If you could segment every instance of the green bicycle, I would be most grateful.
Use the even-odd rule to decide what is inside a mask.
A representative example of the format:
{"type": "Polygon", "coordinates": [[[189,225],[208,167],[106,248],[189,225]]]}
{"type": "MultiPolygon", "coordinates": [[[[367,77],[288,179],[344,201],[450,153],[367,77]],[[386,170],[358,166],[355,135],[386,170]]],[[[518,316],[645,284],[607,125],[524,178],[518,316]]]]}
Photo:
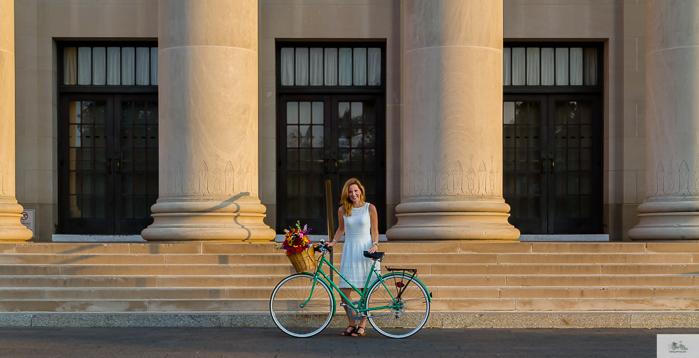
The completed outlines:
{"type": "Polygon", "coordinates": [[[321,255],[315,272],[294,274],[284,278],[275,288],[270,297],[270,311],[272,318],[279,329],[293,337],[306,338],[316,335],[328,326],[336,311],[336,299],[332,292],[333,288],[348,302],[350,301],[323,270],[324,263],[361,296],[359,300],[348,304],[342,303],[341,306],[347,307],[350,316],[356,320],[366,317],[374,329],[385,336],[392,338],[405,338],[417,333],[425,324],[430,314],[431,294],[423,283],[416,276],[418,270],[385,268],[390,272],[381,276],[375,265],[383,260],[385,254],[380,252],[372,253],[364,252],[364,256],[373,260],[373,264],[365,285],[368,289],[361,291],[349,282],[325,257],[329,251],[327,246],[321,241],[322,245],[315,248],[321,255]],[[369,285],[372,276],[377,277],[369,285]]]}

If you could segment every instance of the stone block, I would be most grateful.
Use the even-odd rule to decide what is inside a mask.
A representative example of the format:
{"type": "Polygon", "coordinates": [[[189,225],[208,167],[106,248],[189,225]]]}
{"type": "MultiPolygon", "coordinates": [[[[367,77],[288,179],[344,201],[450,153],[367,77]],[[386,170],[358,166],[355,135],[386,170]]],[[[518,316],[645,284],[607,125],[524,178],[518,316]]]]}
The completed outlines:
{"type": "Polygon", "coordinates": [[[178,275],[182,276],[193,275],[230,275],[231,268],[227,266],[189,265],[68,265],[60,267],[60,275],[77,275],[81,276],[88,275],[106,275],[113,276],[136,275],[178,275]]]}
{"type": "Polygon", "coordinates": [[[522,274],[539,275],[589,275],[600,274],[601,265],[540,265],[478,265],[480,264],[468,265],[432,264],[432,274],[446,275],[469,274],[504,275],[522,274]]]}
{"type": "Polygon", "coordinates": [[[500,298],[507,298],[521,299],[532,298],[548,298],[585,299],[594,298],[598,299],[603,298],[614,298],[614,290],[605,288],[533,288],[504,288],[500,290],[500,298]]]}
{"type": "Polygon", "coordinates": [[[699,253],[699,241],[695,240],[690,241],[680,242],[654,243],[647,243],[647,252],[666,253],[699,253]]]}
{"type": "Polygon", "coordinates": [[[459,252],[464,253],[510,253],[517,252],[521,253],[526,252],[532,252],[532,243],[514,242],[483,242],[465,241],[461,241],[459,252]]]}
{"type": "Polygon", "coordinates": [[[626,171],[626,169],[623,173],[623,203],[637,203],[637,196],[636,198],[637,190],[636,186],[637,182],[637,178],[636,177],[637,171],[633,170],[626,171]]]}
{"type": "Polygon", "coordinates": [[[249,254],[245,255],[225,254],[215,255],[217,254],[191,255],[165,255],[165,259],[166,263],[174,265],[185,264],[194,264],[201,265],[205,264],[212,265],[239,265],[252,264],[277,265],[290,264],[288,260],[284,254],[278,253],[280,254],[249,254]]]}
{"type": "Polygon", "coordinates": [[[0,254],[5,254],[14,253],[16,244],[14,243],[0,243],[0,254]]]}
{"type": "Polygon", "coordinates": [[[430,292],[433,294],[433,298],[446,299],[452,299],[491,298],[495,299],[500,297],[500,290],[497,288],[484,288],[462,287],[450,287],[438,286],[436,287],[429,287],[430,292]]]}
{"type": "Polygon", "coordinates": [[[634,286],[663,287],[686,286],[693,286],[699,284],[699,280],[691,276],[650,276],[631,275],[619,276],[607,275],[601,276],[597,275],[565,276],[559,276],[550,275],[546,276],[507,276],[507,286],[522,287],[554,286],[567,286],[576,287],[595,286],[599,287],[618,286],[634,286]]]}
{"type": "Polygon", "coordinates": [[[143,264],[150,265],[165,264],[164,255],[96,255],[92,254],[82,255],[71,255],[73,254],[61,255],[52,254],[42,255],[10,254],[0,256],[0,264],[46,265],[86,265],[91,264],[114,265],[126,265],[143,264]]]}
{"type": "Polygon", "coordinates": [[[0,311],[7,312],[120,312],[145,311],[147,306],[145,301],[139,301],[135,300],[127,301],[100,300],[90,301],[70,300],[66,301],[49,300],[0,300],[0,311]]]}
{"type": "Polygon", "coordinates": [[[429,264],[437,262],[442,263],[456,264],[457,263],[465,264],[478,263],[497,263],[499,255],[490,253],[488,254],[468,253],[446,254],[441,254],[437,256],[433,254],[424,254],[392,253],[386,256],[383,263],[388,264],[392,264],[392,263],[404,265],[414,263],[429,264]]]}
{"type": "Polygon", "coordinates": [[[515,300],[511,299],[503,299],[499,298],[495,299],[479,298],[467,298],[463,299],[433,299],[430,310],[446,312],[480,311],[515,311],[515,300]]]}
{"type": "Polygon", "coordinates": [[[622,311],[645,310],[696,310],[699,306],[699,299],[653,299],[649,298],[639,299],[554,299],[542,298],[540,299],[517,299],[516,306],[518,311],[622,311]]]}
{"type": "Polygon", "coordinates": [[[46,298],[46,290],[42,288],[0,288],[0,300],[7,300],[44,299],[46,298]]]}
{"type": "Polygon", "coordinates": [[[630,315],[632,328],[690,328],[688,327],[699,328],[699,316],[695,313],[683,312],[661,313],[659,312],[646,314],[640,313],[631,313],[630,315]]]}
{"type": "Polygon", "coordinates": [[[578,264],[641,263],[692,263],[692,258],[691,254],[661,254],[651,255],[642,253],[624,254],[578,254],[574,253],[564,254],[552,254],[499,254],[497,258],[497,262],[502,264],[507,263],[516,263],[531,264],[535,263],[544,264],[578,264]]]}
{"type": "Polygon", "coordinates": [[[211,311],[236,312],[261,312],[269,310],[269,299],[254,300],[250,299],[244,300],[148,300],[148,312],[207,312],[211,311]]]}
{"type": "Polygon", "coordinates": [[[602,274],[627,275],[636,274],[634,275],[644,274],[649,275],[672,274],[692,274],[699,271],[699,264],[678,264],[674,265],[670,264],[640,265],[635,264],[629,265],[610,265],[602,265],[602,274]]]}
{"type": "Polygon", "coordinates": [[[459,247],[460,245],[458,241],[440,241],[436,242],[426,242],[394,243],[390,242],[381,246],[381,250],[392,254],[395,253],[455,253],[459,252],[459,247]]]}
{"type": "Polygon", "coordinates": [[[0,327],[32,327],[32,314],[28,313],[8,313],[2,312],[4,313],[0,313],[0,327]]]}
{"type": "Polygon", "coordinates": [[[115,244],[93,243],[88,244],[82,243],[23,243],[21,244],[17,244],[15,250],[16,253],[28,253],[43,254],[47,253],[66,254],[121,254],[129,252],[128,244],[115,244]]]}
{"type": "Polygon", "coordinates": [[[129,252],[131,254],[197,254],[201,253],[201,249],[202,243],[198,242],[190,243],[192,242],[179,242],[175,243],[162,243],[128,244],[129,252]]]}
{"type": "Polygon", "coordinates": [[[55,266],[49,266],[27,265],[0,265],[0,271],[5,275],[59,275],[60,271],[59,267],[55,266]]]}
{"type": "Polygon", "coordinates": [[[645,244],[641,243],[610,243],[532,243],[532,252],[537,253],[641,253],[645,252],[645,244]]]}
{"type": "Polygon", "coordinates": [[[418,277],[429,288],[439,286],[454,286],[457,281],[459,286],[506,286],[507,277],[503,276],[469,275],[448,275],[450,276],[442,275],[422,275],[418,277]]]}
{"type": "Polygon", "coordinates": [[[699,297],[699,287],[683,287],[685,288],[668,287],[656,288],[647,287],[643,288],[615,288],[615,294],[616,298],[632,298],[636,299],[651,298],[695,298],[699,297]]]}
{"type": "Polygon", "coordinates": [[[287,275],[280,275],[278,276],[265,276],[261,277],[247,276],[219,276],[221,277],[203,276],[180,277],[176,276],[160,276],[156,278],[156,285],[159,287],[273,287],[287,275]]]}
{"type": "Polygon", "coordinates": [[[274,253],[274,243],[250,243],[240,242],[242,243],[234,242],[220,242],[216,243],[212,242],[202,242],[202,253],[209,254],[220,254],[235,253],[239,254],[252,253],[274,253]]]}

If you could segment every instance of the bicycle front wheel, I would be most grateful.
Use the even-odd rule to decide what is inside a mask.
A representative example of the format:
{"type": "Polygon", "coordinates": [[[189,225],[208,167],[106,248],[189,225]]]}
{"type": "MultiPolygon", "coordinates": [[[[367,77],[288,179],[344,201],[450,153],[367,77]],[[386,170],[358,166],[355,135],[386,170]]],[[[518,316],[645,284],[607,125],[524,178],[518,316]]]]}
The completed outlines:
{"type": "Polygon", "coordinates": [[[405,338],[414,334],[422,328],[428,319],[430,310],[430,302],[427,291],[419,281],[410,276],[400,273],[393,273],[385,276],[371,286],[365,307],[372,310],[367,311],[369,322],[379,333],[391,338],[405,338]]]}
{"type": "Polygon", "coordinates": [[[285,277],[275,288],[270,299],[270,313],[277,327],[291,336],[302,338],[314,336],[323,330],[331,321],[334,309],[334,302],[331,291],[326,283],[319,279],[314,283],[314,276],[307,274],[297,274],[285,277]]]}

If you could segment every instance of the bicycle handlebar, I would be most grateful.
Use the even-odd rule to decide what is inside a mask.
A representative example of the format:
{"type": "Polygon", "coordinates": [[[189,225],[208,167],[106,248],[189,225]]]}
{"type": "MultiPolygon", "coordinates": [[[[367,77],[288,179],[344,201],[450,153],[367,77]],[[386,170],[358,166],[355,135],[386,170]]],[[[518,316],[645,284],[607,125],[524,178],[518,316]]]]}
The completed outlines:
{"type": "Polygon", "coordinates": [[[316,246],[314,246],[314,250],[315,252],[332,251],[333,248],[326,245],[328,244],[323,240],[321,238],[320,243],[320,245],[316,246]]]}

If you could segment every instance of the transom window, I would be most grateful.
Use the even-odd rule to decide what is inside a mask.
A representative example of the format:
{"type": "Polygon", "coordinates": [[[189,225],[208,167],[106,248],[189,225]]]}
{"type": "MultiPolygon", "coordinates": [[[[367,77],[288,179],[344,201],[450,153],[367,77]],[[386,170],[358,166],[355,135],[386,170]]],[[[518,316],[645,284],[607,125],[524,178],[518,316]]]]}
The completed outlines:
{"type": "Polygon", "coordinates": [[[64,47],[63,52],[63,85],[84,85],[131,86],[135,85],[142,86],[150,85],[154,86],[158,84],[158,47],[136,47],[126,46],[120,47],[80,46],[78,47],[64,47]]]}
{"type": "Polygon", "coordinates": [[[281,86],[380,86],[382,79],[382,52],[380,47],[281,47],[280,56],[281,86]]]}
{"type": "Polygon", "coordinates": [[[599,70],[598,49],[594,47],[503,47],[503,86],[594,86],[598,85],[599,70]]]}

